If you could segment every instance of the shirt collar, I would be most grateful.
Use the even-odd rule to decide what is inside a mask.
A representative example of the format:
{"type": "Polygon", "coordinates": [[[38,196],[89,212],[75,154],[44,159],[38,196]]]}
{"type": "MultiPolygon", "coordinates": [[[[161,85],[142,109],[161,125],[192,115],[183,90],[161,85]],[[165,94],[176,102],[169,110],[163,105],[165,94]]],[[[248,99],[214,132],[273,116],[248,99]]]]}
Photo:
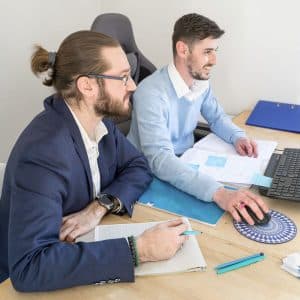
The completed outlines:
{"type": "Polygon", "coordinates": [[[108,133],[107,129],[104,123],[101,121],[98,123],[95,129],[95,140],[92,140],[88,135],[86,131],[82,125],[74,112],[67,102],[66,103],[66,104],[72,114],[73,117],[80,131],[85,147],[88,149],[92,148],[96,142],[98,144],[103,137],[104,136],[108,133]]]}
{"type": "Polygon", "coordinates": [[[184,96],[189,100],[193,100],[197,97],[201,95],[204,91],[208,89],[209,85],[209,81],[207,80],[194,80],[193,84],[192,85],[190,89],[179,73],[174,64],[174,62],[171,62],[168,66],[168,72],[169,76],[178,98],[182,98],[184,96]]]}

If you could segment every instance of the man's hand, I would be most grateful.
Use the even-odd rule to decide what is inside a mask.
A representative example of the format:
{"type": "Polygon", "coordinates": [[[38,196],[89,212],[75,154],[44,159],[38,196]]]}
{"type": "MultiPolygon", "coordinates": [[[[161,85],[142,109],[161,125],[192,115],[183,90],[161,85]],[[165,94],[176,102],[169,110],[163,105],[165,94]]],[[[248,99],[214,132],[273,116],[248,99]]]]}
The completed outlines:
{"type": "Polygon", "coordinates": [[[224,188],[219,188],[213,196],[213,200],[223,209],[229,212],[233,217],[236,221],[240,222],[241,220],[239,213],[243,216],[246,221],[251,225],[254,225],[254,221],[249,215],[245,207],[245,206],[249,206],[252,210],[257,216],[260,220],[264,218],[262,211],[266,213],[270,210],[260,197],[251,192],[247,190],[243,190],[231,191],[224,188]]]}
{"type": "Polygon", "coordinates": [[[174,256],[178,250],[188,238],[187,236],[180,236],[181,233],[188,229],[188,225],[184,223],[182,219],[178,219],[160,224],[159,224],[143,232],[144,233],[137,238],[137,248],[140,262],[155,261],[159,261],[168,259],[174,256]]]}
{"type": "Polygon", "coordinates": [[[106,213],[107,212],[106,208],[102,207],[97,201],[92,201],[87,207],[80,211],[76,213],[71,214],[63,218],[63,222],[61,228],[59,237],[61,241],[74,242],[76,238],[88,232],[96,227],[106,213]]]}
{"type": "Polygon", "coordinates": [[[234,146],[235,146],[236,152],[242,156],[257,157],[258,155],[258,151],[256,141],[243,137],[237,140],[234,146]]]}

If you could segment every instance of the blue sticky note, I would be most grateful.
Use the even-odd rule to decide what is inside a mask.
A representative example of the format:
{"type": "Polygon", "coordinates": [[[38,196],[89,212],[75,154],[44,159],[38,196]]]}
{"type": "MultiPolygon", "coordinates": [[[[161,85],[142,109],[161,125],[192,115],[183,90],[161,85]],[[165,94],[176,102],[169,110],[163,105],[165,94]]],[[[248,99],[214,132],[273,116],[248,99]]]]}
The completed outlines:
{"type": "Polygon", "coordinates": [[[188,166],[195,170],[199,170],[199,167],[201,167],[197,164],[195,164],[189,163],[188,166]]]}
{"type": "Polygon", "coordinates": [[[251,180],[251,183],[258,186],[261,186],[269,188],[271,186],[272,182],[272,178],[270,177],[269,177],[256,173],[257,174],[254,174],[251,180]]]}
{"type": "Polygon", "coordinates": [[[219,156],[215,156],[209,155],[207,161],[205,163],[206,166],[219,167],[221,168],[224,167],[227,161],[226,157],[219,156]]]}

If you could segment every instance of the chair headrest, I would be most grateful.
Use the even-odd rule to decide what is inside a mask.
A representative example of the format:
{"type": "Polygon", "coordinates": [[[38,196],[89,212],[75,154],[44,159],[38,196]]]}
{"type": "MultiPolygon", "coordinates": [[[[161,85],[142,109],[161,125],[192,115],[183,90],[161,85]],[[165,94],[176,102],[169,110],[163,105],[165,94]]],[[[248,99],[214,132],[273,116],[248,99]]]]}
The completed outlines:
{"type": "Polygon", "coordinates": [[[0,163],[0,196],[1,198],[2,188],[3,182],[5,169],[6,165],[4,163],[0,163]]]}
{"type": "Polygon", "coordinates": [[[129,64],[131,68],[131,77],[134,77],[136,73],[137,67],[137,58],[135,54],[133,53],[126,53],[129,64]]]}

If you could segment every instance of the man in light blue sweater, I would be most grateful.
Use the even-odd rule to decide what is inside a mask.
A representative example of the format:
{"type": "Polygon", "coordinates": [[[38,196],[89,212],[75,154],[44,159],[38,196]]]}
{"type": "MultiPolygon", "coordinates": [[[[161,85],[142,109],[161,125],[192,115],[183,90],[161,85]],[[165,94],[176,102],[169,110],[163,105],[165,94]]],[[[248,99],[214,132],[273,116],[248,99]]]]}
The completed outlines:
{"type": "Polygon", "coordinates": [[[207,121],[212,131],[227,142],[233,144],[236,150],[240,155],[257,156],[257,148],[255,142],[248,139],[243,131],[232,123],[218,103],[213,93],[208,80],[211,68],[216,64],[216,53],[218,46],[218,39],[224,32],[216,23],[203,16],[196,14],[183,15],[175,24],[173,35],[173,51],[174,61],[156,72],[141,82],[134,95],[132,121],[128,139],[145,154],[153,172],[157,177],[194,196],[205,201],[214,201],[225,210],[230,212],[235,220],[240,221],[240,213],[251,225],[255,224],[244,206],[249,206],[261,220],[264,212],[268,212],[268,208],[261,198],[247,190],[230,191],[226,189],[212,178],[189,167],[178,158],[184,151],[193,146],[194,140],[193,132],[201,114],[207,121]]]}

